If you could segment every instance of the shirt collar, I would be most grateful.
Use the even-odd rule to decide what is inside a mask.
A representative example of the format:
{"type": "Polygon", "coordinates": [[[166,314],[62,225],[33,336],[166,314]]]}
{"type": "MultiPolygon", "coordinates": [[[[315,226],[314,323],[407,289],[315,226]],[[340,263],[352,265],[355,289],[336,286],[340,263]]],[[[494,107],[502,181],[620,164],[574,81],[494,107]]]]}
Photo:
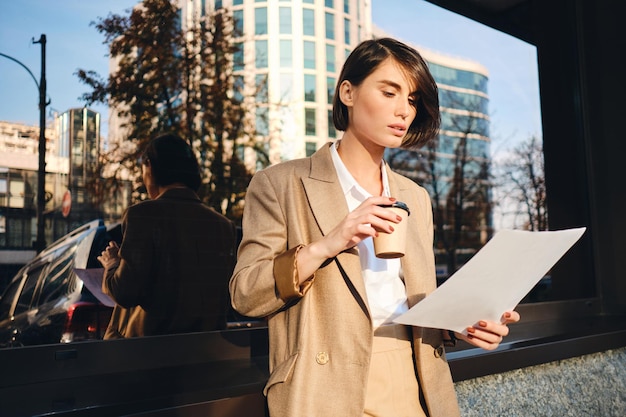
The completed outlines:
{"type": "MultiPolygon", "coordinates": [[[[363,195],[363,200],[371,196],[363,187],[361,187],[348,170],[341,159],[337,151],[337,148],[338,140],[330,148],[331,157],[343,192],[345,196],[353,190],[363,195]]],[[[390,196],[390,193],[388,179],[385,160],[381,161],[381,167],[383,186],[383,196],[390,196]]]]}

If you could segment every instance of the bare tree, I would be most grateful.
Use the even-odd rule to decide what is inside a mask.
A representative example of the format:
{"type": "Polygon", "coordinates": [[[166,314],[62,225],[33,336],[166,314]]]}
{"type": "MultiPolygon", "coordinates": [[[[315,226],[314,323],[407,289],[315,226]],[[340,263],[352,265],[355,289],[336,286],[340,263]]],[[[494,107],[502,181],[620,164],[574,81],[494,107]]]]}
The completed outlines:
{"type": "Polygon", "coordinates": [[[463,260],[459,258],[461,251],[469,257],[484,244],[491,235],[490,162],[484,124],[484,113],[480,107],[480,102],[462,102],[453,94],[446,90],[442,90],[442,103],[446,103],[446,107],[442,114],[442,129],[439,136],[418,151],[388,150],[387,160],[392,168],[426,187],[431,197],[434,219],[436,252],[444,252],[449,274],[453,274],[463,260]],[[471,148],[480,142],[485,152],[479,152],[480,147],[471,148]]]}
{"type": "MultiPolygon", "coordinates": [[[[267,140],[256,132],[254,122],[247,115],[255,113],[255,101],[250,98],[258,87],[238,83],[233,59],[241,47],[236,41],[240,37],[231,11],[223,7],[182,24],[176,2],[166,0],[145,0],[125,16],[111,14],[93,25],[105,36],[105,43],[109,46],[111,58],[117,61],[117,67],[105,81],[92,71],[78,70],[77,74],[80,80],[93,89],[82,98],[89,103],[97,102],[110,103],[120,121],[123,135],[102,157],[103,182],[95,191],[105,200],[122,188],[124,184],[141,176],[136,159],[144,144],[157,133],[166,132],[176,133],[187,139],[197,154],[203,170],[203,184],[199,193],[203,201],[234,220],[239,220],[241,212],[240,206],[251,175],[241,157],[247,147],[261,156],[260,161],[267,161],[266,155],[258,152],[266,148],[258,144],[267,140]]],[[[136,191],[133,200],[143,198],[136,191]]]]}
{"type": "Polygon", "coordinates": [[[512,216],[516,219],[522,219],[519,226],[526,230],[537,231],[548,230],[548,216],[546,200],[546,188],[542,141],[535,136],[531,136],[525,141],[516,146],[507,157],[497,164],[498,177],[497,190],[500,195],[500,208],[505,216],[512,216]]]}

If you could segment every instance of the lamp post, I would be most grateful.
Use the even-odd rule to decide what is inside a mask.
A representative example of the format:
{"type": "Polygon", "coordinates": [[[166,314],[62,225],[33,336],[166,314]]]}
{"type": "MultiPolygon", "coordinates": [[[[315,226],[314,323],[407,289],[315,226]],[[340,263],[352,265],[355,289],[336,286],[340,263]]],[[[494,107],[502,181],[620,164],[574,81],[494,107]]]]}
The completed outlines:
{"type": "Polygon", "coordinates": [[[37,233],[36,240],[33,245],[38,254],[46,247],[44,223],[45,189],[45,170],[46,166],[45,157],[46,150],[45,123],[46,106],[51,103],[46,101],[46,71],[45,67],[46,57],[46,35],[43,33],[38,41],[32,40],[32,42],[41,44],[41,77],[39,83],[29,68],[16,59],[2,53],[0,55],[15,62],[24,68],[33,79],[38,89],[39,95],[39,124],[40,130],[38,148],[39,153],[38,170],[37,199],[36,211],[37,215],[37,233]]]}

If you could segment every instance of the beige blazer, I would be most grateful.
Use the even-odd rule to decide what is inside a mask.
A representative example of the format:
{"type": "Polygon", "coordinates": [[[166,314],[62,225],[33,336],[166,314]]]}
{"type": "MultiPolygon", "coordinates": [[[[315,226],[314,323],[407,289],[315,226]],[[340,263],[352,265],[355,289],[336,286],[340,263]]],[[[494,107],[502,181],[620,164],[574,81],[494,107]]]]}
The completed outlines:
{"type": "MultiPolygon", "coordinates": [[[[231,301],[235,309],[244,315],[268,318],[270,353],[270,376],[265,388],[271,417],[326,417],[331,416],[362,417],[373,335],[372,324],[357,250],[353,248],[326,262],[301,292],[297,285],[295,258],[298,248],[320,238],[338,224],[348,213],[348,208],[330,156],[329,143],[309,158],[285,162],[258,172],[253,178],[247,191],[243,222],[243,239],[239,247],[238,260],[230,283],[231,301]]],[[[427,192],[409,179],[388,171],[391,195],[407,203],[411,211],[406,254],[402,259],[402,268],[409,302],[412,306],[436,288],[433,246],[432,210],[427,192]]],[[[460,416],[453,384],[443,350],[440,330],[414,328],[414,354],[426,406],[430,417],[449,417],[460,416]]]]}

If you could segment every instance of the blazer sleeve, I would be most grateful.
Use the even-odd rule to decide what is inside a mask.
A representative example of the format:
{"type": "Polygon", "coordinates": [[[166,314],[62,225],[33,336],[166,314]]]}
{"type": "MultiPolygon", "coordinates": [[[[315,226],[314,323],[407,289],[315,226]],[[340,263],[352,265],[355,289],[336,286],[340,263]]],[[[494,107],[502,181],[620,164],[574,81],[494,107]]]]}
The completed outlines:
{"type": "Polygon", "coordinates": [[[254,317],[265,317],[283,308],[292,300],[303,296],[310,284],[310,279],[300,289],[295,259],[300,246],[288,247],[287,230],[287,220],[281,204],[280,194],[265,171],[260,171],[253,177],[247,190],[242,226],[243,236],[238,252],[238,259],[229,285],[232,305],[235,310],[244,315],[254,317]]]}
{"type": "Polygon", "coordinates": [[[121,259],[118,267],[111,271],[106,271],[103,280],[103,289],[115,302],[123,307],[128,308],[142,304],[147,298],[147,290],[152,287],[150,282],[152,274],[152,265],[155,258],[152,239],[153,235],[151,225],[131,207],[127,211],[123,220],[123,227],[124,233],[119,253],[121,259]]]}

